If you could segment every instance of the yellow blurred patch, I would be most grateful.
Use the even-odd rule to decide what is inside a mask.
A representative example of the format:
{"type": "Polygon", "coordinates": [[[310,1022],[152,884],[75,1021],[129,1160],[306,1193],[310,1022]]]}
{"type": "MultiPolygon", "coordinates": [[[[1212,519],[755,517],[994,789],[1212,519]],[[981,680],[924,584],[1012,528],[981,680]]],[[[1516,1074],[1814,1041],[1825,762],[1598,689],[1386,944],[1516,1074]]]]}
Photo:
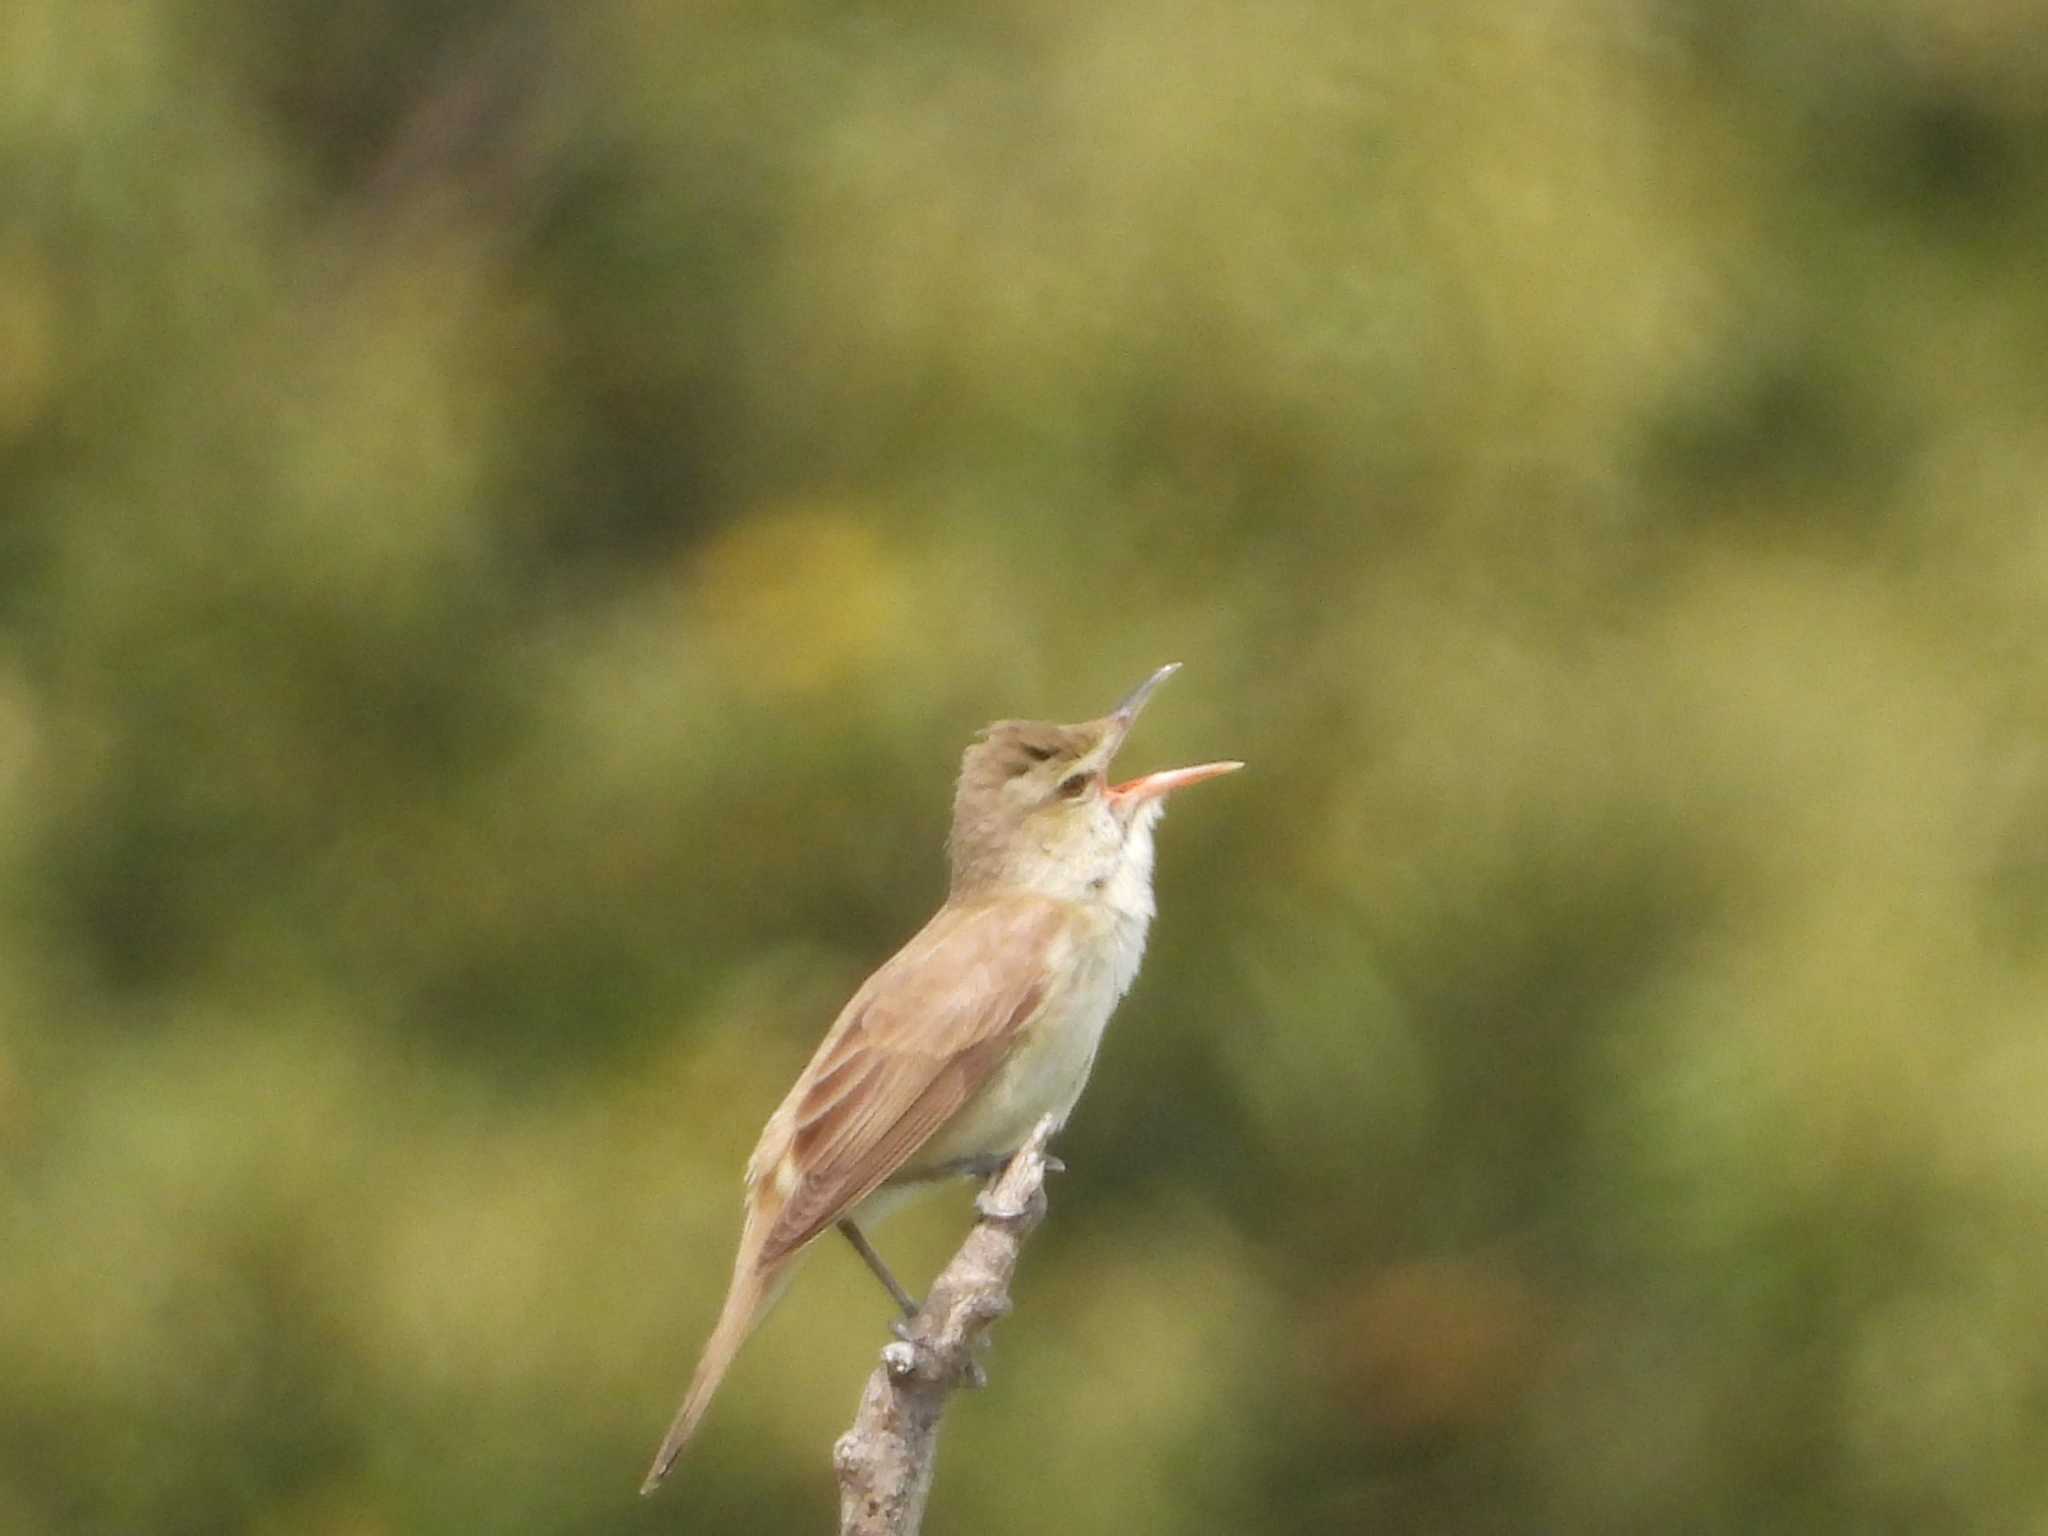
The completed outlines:
{"type": "Polygon", "coordinates": [[[0,442],[23,436],[40,418],[50,398],[55,370],[56,301],[46,264],[26,248],[0,248],[0,442]]]}
{"type": "Polygon", "coordinates": [[[898,652],[909,629],[909,596],[903,571],[859,513],[846,508],[811,504],[763,513],[734,525],[702,551],[691,573],[690,590],[701,640],[725,669],[745,675],[749,689],[761,692],[808,693],[838,684],[874,668],[898,652]]]}

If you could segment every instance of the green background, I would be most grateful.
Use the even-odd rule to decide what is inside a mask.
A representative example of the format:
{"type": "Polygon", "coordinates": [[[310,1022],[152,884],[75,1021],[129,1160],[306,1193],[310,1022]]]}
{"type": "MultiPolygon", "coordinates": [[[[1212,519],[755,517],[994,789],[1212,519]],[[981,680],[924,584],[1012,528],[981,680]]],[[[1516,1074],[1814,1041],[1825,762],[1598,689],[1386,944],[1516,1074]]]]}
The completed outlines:
{"type": "MultiPolygon", "coordinates": [[[[752,1137],[844,997],[936,904],[956,754],[990,717],[1095,715],[1163,660],[1183,661],[1123,761],[1248,760],[1167,818],[1150,964],[1111,1032],[981,1393],[953,1409],[932,1533],[2048,1532],[2048,152],[2048,16],[2024,0],[832,4],[595,0],[578,6],[12,0],[0,13],[0,1529],[12,1533],[813,1532],[832,1528],[830,1451],[885,1333],[886,1304],[840,1244],[821,1251],[747,1353],[674,1486],[646,1504],[633,1493],[719,1301],[752,1137]]],[[[967,1220],[964,1192],[883,1228],[881,1245],[920,1287],[967,1220]]]]}

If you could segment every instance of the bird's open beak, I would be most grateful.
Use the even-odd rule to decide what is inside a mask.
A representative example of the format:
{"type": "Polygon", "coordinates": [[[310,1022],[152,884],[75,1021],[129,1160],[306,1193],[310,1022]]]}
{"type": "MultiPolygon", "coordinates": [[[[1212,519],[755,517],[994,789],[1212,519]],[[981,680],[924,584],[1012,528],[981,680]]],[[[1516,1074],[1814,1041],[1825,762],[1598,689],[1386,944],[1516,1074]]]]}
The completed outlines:
{"type": "Polygon", "coordinates": [[[1154,692],[1182,666],[1179,662],[1163,665],[1135,689],[1118,705],[1109,718],[1121,732],[1127,732],[1154,692]]]}
{"type": "Polygon", "coordinates": [[[1112,799],[1127,804],[1134,804],[1164,796],[1176,790],[1239,770],[1245,765],[1239,761],[1216,761],[1193,766],[1157,771],[1111,787],[1108,792],[1112,799]]]}
{"type": "MultiPolygon", "coordinates": [[[[1221,761],[1155,772],[1110,787],[1108,793],[1112,800],[1130,806],[1167,795],[1176,790],[1238,770],[1245,765],[1237,761],[1221,761]]],[[[1169,663],[1159,669],[1136,688],[1108,717],[1115,738],[1111,748],[1112,755],[1154,692],[1181,667],[1179,663],[1169,663]]]]}

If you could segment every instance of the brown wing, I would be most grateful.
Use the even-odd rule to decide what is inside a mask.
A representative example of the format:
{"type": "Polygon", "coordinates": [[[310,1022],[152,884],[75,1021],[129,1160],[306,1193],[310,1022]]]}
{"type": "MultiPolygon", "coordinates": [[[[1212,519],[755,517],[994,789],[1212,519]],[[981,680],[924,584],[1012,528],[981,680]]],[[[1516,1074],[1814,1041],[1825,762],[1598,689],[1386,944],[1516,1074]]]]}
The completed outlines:
{"type": "MultiPolygon", "coordinates": [[[[1052,951],[1065,937],[1069,910],[1057,901],[1012,897],[972,907],[947,907],[870,979],[846,1007],[777,1115],[788,1137],[778,1152],[795,1175],[759,1253],[758,1263],[769,1264],[806,1244],[890,1178],[983,1085],[1047,1001],[1052,951]]],[[[754,1169],[755,1176],[775,1177],[771,1166],[754,1169]]]]}

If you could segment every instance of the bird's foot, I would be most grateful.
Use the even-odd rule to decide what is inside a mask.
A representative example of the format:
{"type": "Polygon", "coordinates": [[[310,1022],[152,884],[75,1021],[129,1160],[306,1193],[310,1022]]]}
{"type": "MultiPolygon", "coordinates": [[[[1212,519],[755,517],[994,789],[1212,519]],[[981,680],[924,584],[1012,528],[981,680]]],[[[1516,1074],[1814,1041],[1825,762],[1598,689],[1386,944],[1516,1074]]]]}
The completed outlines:
{"type": "Polygon", "coordinates": [[[957,1159],[939,1166],[936,1171],[937,1177],[958,1177],[985,1180],[991,1179],[1001,1173],[1009,1164],[1011,1154],[983,1154],[957,1159]]]}
{"type": "Polygon", "coordinates": [[[975,1201],[975,1209],[982,1219],[1001,1225],[1012,1225],[1032,1217],[1044,1203],[1043,1190],[1034,1190],[1029,1198],[1021,1203],[999,1198],[995,1186],[990,1186],[978,1192],[975,1201]]]}
{"type": "MultiPolygon", "coordinates": [[[[914,1379],[938,1383],[946,1377],[946,1367],[939,1352],[928,1341],[905,1330],[881,1351],[882,1363],[892,1377],[900,1381],[914,1379]]],[[[959,1363],[953,1374],[954,1384],[969,1390],[981,1390],[988,1385],[987,1374],[980,1362],[971,1356],[959,1363]]]]}
{"type": "Polygon", "coordinates": [[[905,1337],[886,1345],[881,1352],[882,1363],[892,1377],[901,1380],[930,1374],[931,1350],[920,1341],[905,1337]]]}

